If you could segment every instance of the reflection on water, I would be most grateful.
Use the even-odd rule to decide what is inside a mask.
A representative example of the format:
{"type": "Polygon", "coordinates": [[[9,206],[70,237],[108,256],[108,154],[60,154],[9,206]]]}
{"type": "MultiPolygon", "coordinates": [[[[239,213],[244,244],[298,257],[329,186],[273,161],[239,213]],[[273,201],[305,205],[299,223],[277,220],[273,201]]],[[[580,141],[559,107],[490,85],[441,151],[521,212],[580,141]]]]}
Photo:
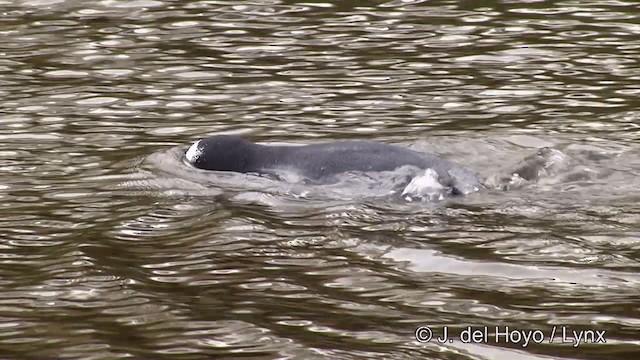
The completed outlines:
{"type": "Polygon", "coordinates": [[[420,358],[504,358],[631,359],[640,352],[639,273],[640,227],[640,155],[638,151],[640,15],[635,1],[484,2],[448,1],[296,2],[292,1],[0,0],[0,210],[0,352],[3,358],[126,359],[295,358],[299,359],[420,358]],[[233,132],[263,143],[307,143],[344,139],[373,139],[436,153],[479,172],[491,187],[467,196],[436,202],[408,202],[387,195],[396,178],[348,176],[333,186],[313,186],[251,175],[202,173],[181,163],[184,149],[204,135],[233,132]],[[545,332],[542,344],[437,342],[419,343],[413,333],[422,325],[458,334],[469,326],[545,332]],[[605,331],[606,344],[548,343],[552,328],[605,331]]]}

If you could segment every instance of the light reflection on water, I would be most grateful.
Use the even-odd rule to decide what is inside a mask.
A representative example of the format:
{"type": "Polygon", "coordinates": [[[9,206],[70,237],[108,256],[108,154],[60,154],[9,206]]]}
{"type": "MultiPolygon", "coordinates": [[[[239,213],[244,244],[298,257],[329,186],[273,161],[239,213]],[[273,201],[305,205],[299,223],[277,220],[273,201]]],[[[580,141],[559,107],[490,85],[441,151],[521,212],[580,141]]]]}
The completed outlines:
{"type": "Polygon", "coordinates": [[[0,1],[0,36],[5,40],[0,51],[0,210],[0,352],[5,358],[110,358],[199,359],[245,355],[257,358],[547,358],[630,359],[638,353],[638,206],[640,157],[638,153],[638,10],[634,2],[611,1],[513,2],[394,1],[329,3],[281,1],[134,1],[0,1]],[[497,186],[468,196],[435,203],[410,203],[387,195],[394,179],[349,177],[334,186],[317,187],[249,175],[206,175],[182,164],[181,151],[205,135],[232,132],[260,142],[299,144],[340,139],[375,139],[435,153],[473,169],[497,186]],[[607,345],[514,344],[417,343],[412,335],[418,326],[448,327],[457,332],[468,326],[508,326],[522,330],[549,329],[554,325],[606,331],[607,345]],[[511,181],[512,171],[545,146],[560,150],[568,160],[537,175],[535,181],[511,181]]]}

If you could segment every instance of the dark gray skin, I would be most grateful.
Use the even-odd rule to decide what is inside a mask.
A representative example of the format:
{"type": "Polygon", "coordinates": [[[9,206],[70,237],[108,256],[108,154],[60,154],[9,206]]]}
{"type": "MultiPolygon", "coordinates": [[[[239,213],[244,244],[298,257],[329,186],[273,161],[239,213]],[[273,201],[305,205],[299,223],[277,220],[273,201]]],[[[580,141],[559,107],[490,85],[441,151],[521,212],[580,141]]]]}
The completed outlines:
{"type": "Polygon", "coordinates": [[[247,173],[278,174],[278,170],[292,170],[314,182],[324,183],[332,181],[332,177],[341,173],[356,171],[361,172],[369,172],[390,171],[403,166],[412,166],[422,169],[433,169],[438,174],[440,183],[450,188],[453,195],[468,193],[465,189],[471,187],[482,188],[482,183],[476,178],[475,173],[452,162],[432,154],[418,152],[394,145],[368,141],[343,141],[297,146],[262,145],[253,143],[234,135],[219,135],[202,139],[192,145],[185,155],[187,162],[198,169],[247,173]]]}

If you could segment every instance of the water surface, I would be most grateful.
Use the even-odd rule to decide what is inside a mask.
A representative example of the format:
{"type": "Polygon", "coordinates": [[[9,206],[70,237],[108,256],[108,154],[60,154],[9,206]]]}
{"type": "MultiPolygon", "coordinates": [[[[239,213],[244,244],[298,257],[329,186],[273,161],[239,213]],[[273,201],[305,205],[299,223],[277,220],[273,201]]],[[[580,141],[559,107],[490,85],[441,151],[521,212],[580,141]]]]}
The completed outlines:
{"type": "Polygon", "coordinates": [[[429,359],[635,359],[640,352],[640,199],[639,100],[640,10],[634,1],[384,1],[296,2],[292,1],[0,0],[0,357],[8,359],[196,359],[226,358],[359,359],[368,358],[429,359]],[[250,175],[212,176],[183,165],[181,153],[199,137],[233,132],[258,142],[303,144],[343,139],[377,140],[437,154],[476,170],[494,186],[468,196],[436,202],[404,201],[387,195],[391,178],[348,177],[336,186],[311,186],[250,175]],[[562,151],[567,161],[527,181],[512,177],[513,171],[544,146],[562,151]],[[426,325],[438,336],[446,326],[452,335],[488,326],[489,342],[417,342],[414,332],[426,325]],[[495,327],[545,333],[542,344],[495,342],[495,327]],[[573,345],[574,337],[548,339],[553,330],[604,332],[605,343],[573,345]]]}

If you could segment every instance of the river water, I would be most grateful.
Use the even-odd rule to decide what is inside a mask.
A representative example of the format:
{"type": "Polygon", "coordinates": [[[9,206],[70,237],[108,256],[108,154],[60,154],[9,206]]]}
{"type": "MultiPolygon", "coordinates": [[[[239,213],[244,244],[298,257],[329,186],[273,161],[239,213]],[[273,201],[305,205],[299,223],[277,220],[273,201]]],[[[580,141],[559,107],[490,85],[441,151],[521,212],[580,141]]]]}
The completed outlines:
{"type": "Polygon", "coordinates": [[[640,351],[640,11],[636,1],[407,1],[317,1],[0,0],[0,359],[540,359],[636,359],[640,351]],[[184,165],[182,155],[189,145],[205,135],[236,133],[256,142],[305,144],[342,139],[370,139],[435,153],[477,171],[489,186],[480,192],[441,201],[410,201],[389,195],[390,177],[352,174],[335,185],[318,186],[247,175],[205,173],[184,165]],[[540,148],[554,149],[563,159],[549,168],[534,161],[540,148]],[[534,173],[527,180],[513,173],[534,173]]]}

